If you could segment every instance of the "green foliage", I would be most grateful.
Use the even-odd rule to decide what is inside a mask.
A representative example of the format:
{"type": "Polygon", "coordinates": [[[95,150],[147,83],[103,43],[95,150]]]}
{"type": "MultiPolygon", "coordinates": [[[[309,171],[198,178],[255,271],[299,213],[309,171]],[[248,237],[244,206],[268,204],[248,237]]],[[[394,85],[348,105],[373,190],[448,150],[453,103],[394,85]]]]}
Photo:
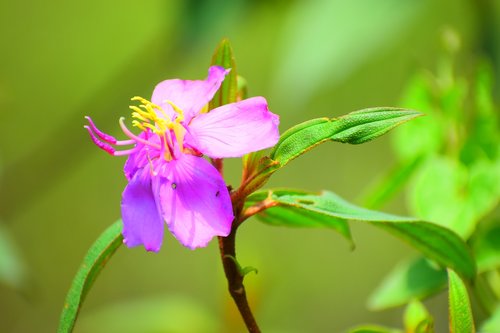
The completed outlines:
{"type": "Polygon", "coordinates": [[[458,275],[454,271],[449,269],[448,271],[449,287],[449,312],[450,332],[471,333],[475,332],[474,324],[471,307],[467,291],[465,285],[458,275]]]}
{"type": "Polygon", "coordinates": [[[95,280],[108,261],[123,242],[123,238],[121,233],[122,229],[122,222],[119,220],[105,230],[89,249],[73,281],[66,298],[59,325],[58,333],[67,333],[72,331],[79,311],[87,294],[95,281],[95,280]]]}
{"type": "Polygon", "coordinates": [[[282,134],[279,141],[271,152],[270,157],[273,160],[278,162],[280,167],[282,167],[292,160],[318,145],[327,141],[335,141],[344,143],[357,144],[363,143],[374,139],[386,133],[390,130],[403,123],[420,115],[419,112],[396,108],[373,108],[353,112],[337,118],[330,119],[326,118],[322,118],[310,120],[295,126],[291,128],[282,134]]]}
{"type": "Polygon", "coordinates": [[[273,203],[278,206],[269,208],[258,215],[264,222],[292,226],[326,226],[334,228],[350,239],[345,223],[349,220],[353,220],[366,222],[385,230],[410,244],[427,256],[444,266],[453,268],[466,278],[472,278],[475,274],[475,263],[465,243],[455,234],[449,230],[434,224],[411,218],[398,216],[370,210],[353,205],[331,192],[325,191],[318,195],[310,193],[292,190],[282,190],[278,191],[272,191],[270,196],[264,192],[258,192],[248,198],[250,203],[265,199],[269,203],[273,203]],[[300,219],[300,214],[311,217],[311,219],[300,219]]]}
{"type": "Polygon", "coordinates": [[[421,299],[433,294],[443,289],[447,281],[447,275],[445,270],[436,266],[423,257],[419,257],[414,259],[403,262],[398,265],[388,274],[384,280],[368,299],[368,307],[374,310],[379,310],[405,304],[415,299],[421,299]]]}
{"type": "MultiPolygon", "coordinates": [[[[414,215],[453,230],[472,246],[478,269],[472,289],[483,308],[488,314],[500,300],[500,293],[496,293],[498,282],[496,271],[500,264],[500,249],[498,245],[500,221],[496,215],[500,201],[500,127],[497,107],[492,98],[492,76],[490,67],[481,62],[471,77],[457,77],[453,69],[452,55],[447,55],[434,75],[426,72],[418,75],[410,82],[403,100],[403,106],[420,110],[427,115],[414,121],[394,131],[394,148],[399,160],[396,165],[365,198],[371,206],[378,206],[406,185],[408,205],[414,215]]],[[[388,276],[369,302],[376,304],[375,308],[384,308],[411,301],[412,297],[421,298],[440,292],[443,282],[442,271],[434,278],[426,278],[417,291],[395,288],[396,294],[390,295],[386,285],[404,286],[405,279],[418,277],[423,272],[410,266],[400,266],[388,276]]],[[[467,292],[465,288],[461,288],[451,272],[450,277],[450,291],[461,292],[464,300],[467,292]]],[[[460,294],[453,294],[453,302],[458,298],[460,294]]],[[[455,325],[463,325],[458,318],[455,325]]],[[[472,329],[466,326],[463,332],[472,329]]],[[[450,311],[457,309],[450,305],[450,311]]]]}

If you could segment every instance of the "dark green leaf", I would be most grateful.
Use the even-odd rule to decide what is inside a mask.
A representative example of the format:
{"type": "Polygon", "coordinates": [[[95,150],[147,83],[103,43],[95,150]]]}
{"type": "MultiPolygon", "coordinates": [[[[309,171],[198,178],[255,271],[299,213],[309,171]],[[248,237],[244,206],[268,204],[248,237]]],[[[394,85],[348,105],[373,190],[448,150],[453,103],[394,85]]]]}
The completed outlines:
{"type": "Polygon", "coordinates": [[[65,302],[59,324],[58,333],[67,333],[72,331],[80,308],[86,296],[98,275],[115,252],[123,242],[123,238],[121,232],[123,223],[119,220],[104,231],[90,248],[85,257],[82,264],[77,273],[73,281],[67,296],[65,302]]]}
{"type": "Polygon", "coordinates": [[[405,304],[414,299],[422,299],[431,295],[443,289],[447,281],[447,275],[445,270],[440,268],[435,267],[425,258],[420,257],[415,259],[406,261],[396,266],[386,277],[369,298],[368,305],[372,310],[380,310],[405,304]]]}
{"type": "Polygon", "coordinates": [[[452,270],[448,268],[449,290],[449,314],[450,332],[471,333],[475,332],[474,323],[469,299],[466,287],[460,277],[452,270]]]}
{"type": "MultiPolygon", "coordinates": [[[[283,208],[279,211],[283,216],[287,210],[293,212],[285,219],[280,222],[285,225],[294,225],[301,224],[300,220],[301,216],[296,214],[297,211],[308,214],[315,212],[315,216],[322,215],[327,218],[332,218],[333,223],[337,224],[342,220],[355,220],[367,222],[387,231],[410,244],[434,261],[444,266],[452,268],[465,277],[470,278],[475,277],[475,263],[465,243],[454,232],[435,224],[411,218],[398,216],[370,210],[353,205],[331,192],[325,191],[318,195],[299,191],[282,191],[273,192],[270,198],[278,205],[268,209],[258,215],[264,219],[278,209],[283,208]]],[[[267,196],[268,192],[260,191],[249,197],[250,202],[260,201],[267,196]]],[[[314,216],[310,226],[317,226],[319,223],[313,224],[314,216]]],[[[319,220],[322,224],[327,223],[326,220],[319,220]]]]}
{"type": "Polygon", "coordinates": [[[211,65],[217,65],[231,70],[229,74],[227,74],[220,88],[217,92],[214,97],[209,103],[209,110],[227,104],[232,103],[237,101],[237,94],[238,90],[236,65],[231,45],[228,39],[223,39],[219,44],[212,58],[211,65]]]}
{"type": "Polygon", "coordinates": [[[384,134],[393,128],[409,120],[421,115],[419,112],[396,108],[372,108],[350,113],[340,117],[331,119],[325,118],[320,118],[307,121],[291,128],[282,134],[279,141],[270,154],[270,158],[278,162],[280,167],[285,166],[288,162],[320,144],[327,141],[336,141],[344,143],[357,144],[364,143],[384,134]]]}

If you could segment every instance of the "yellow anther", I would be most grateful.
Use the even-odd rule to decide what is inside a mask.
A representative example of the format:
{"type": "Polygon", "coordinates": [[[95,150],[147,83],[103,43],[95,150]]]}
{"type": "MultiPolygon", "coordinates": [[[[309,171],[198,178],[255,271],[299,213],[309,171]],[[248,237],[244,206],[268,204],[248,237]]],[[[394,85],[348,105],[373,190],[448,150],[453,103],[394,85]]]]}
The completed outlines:
{"type": "Polygon", "coordinates": [[[145,131],[146,129],[139,121],[135,120],[133,120],[132,123],[133,126],[137,127],[142,130],[145,131]]]}
{"type": "Polygon", "coordinates": [[[145,105],[150,105],[154,107],[155,108],[159,109],[161,108],[157,105],[146,99],[139,96],[134,96],[134,97],[130,99],[133,101],[138,101],[145,105]]]}
{"type": "Polygon", "coordinates": [[[165,100],[165,102],[171,105],[174,110],[178,115],[176,119],[176,122],[179,123],[184,120],[184,114],[183,110],[171,101],[169,100],[165,100]]]}
{"type": "Polygon", "coordinates": [[[132,115],[132,117],[140,120],[145,122],[149,121],[147,119],[137,112],[133,112],[132,115]]]}

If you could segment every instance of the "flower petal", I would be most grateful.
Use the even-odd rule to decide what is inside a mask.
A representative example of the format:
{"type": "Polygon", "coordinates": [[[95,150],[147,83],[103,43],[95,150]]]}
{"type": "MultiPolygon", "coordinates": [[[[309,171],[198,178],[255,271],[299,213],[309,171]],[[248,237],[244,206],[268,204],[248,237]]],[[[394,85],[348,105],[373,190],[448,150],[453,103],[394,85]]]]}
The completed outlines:
{"type": "Polygon", "coordinates": [[[256,151],[270,147],[276,144],[279,139],[279,117],[269,111],[266,100],[262,97],[254,97],[235,103],[225,105],[215,109],[205,114],[201,114],[193,118],[189,126],[190,136],[187,143],[192,145],[201,152],[213,158],[238,157],[248,153],[256,151]]]}
{"type": "MultiPolygon", "coordinates": [[[[150,160],[154,160],[160,155],[160,151],[153,149],[151,149],[142,143],[137,143],[136,145],[137,151],[130,154],[126,161],[124,165],[124,173],[126,177],[129,181],[133,178],[136,172],[142,169],[148,165],[150,160]]],[[[160,140],[157,135],[152,133],[143,131],[138,136],[142,139],[146,140],[154,144],[160,145],[160,140]]]]}
{"type": "Polygon", "coordinates": [[[166,102],[167,100],[172,102],[180,108],[184,113],[186,123],[202,109],[213,97],[219,88],[226,75],[229,71],[219,66],[213,66],[209,68],[209,73],[206,80],[184,80],[176,79],[163,81],[156,86],[153,92],[152,98],[152,102],[162,107],[170,116],[175,115],[171,105],[166,102]]]}
{"type": "Polygon", "coordinates": [[[230,232],[232,222],[234,217],[229,193],[223,179],[220,174],[211,164],[201,157],[190,155],[181,155],[179,159],[166,163],[162,177],[153,180],[153,187],[158,189],[161,211],[170,231],[184,246],[193,249],[206,246],[209,241],[215,236],[227,236],[230,232]]]}
{"type": "Polygon", "coordinates": [[[151,178],[149,174],[149,170],[145,169],[135,173],[133,178],[126,187],[122,195],[122,201],[121,205],[123,224],[123,234],[125,244],[129,247],[143,245],[147,251],[159,251],[162,243],[164,230],[163,221],[155,201],[155,197],[152,190],[151,178]]]}

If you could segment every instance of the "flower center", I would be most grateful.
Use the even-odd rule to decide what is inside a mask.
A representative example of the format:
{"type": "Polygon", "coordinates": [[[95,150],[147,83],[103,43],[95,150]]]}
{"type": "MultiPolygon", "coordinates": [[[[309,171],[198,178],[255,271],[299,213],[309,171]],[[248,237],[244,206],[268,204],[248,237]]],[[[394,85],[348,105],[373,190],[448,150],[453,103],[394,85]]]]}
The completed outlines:
{"type": "Polygon", "coordinates": [[[135,118],[132,122],[133,126],[137,127],[144,131],[150,130],[159,136],[162,143],[164,157],[168,162],[174,158],[174,142],[173,137],[175,137],[175,141],[178,145],[181,152],[184,152],[184,146],[183,146],[186,130],[181,123],[184,119],[184,111],[181,109],[171,101],[167,100],[165,102],[171,105],[174,111],[177,115],[173,122],[170,116],[158,105],[141,97],[135,96],[131,100],[140,102],[140,106],[129,106],[132,111],[132,117],[135,118]]]}

